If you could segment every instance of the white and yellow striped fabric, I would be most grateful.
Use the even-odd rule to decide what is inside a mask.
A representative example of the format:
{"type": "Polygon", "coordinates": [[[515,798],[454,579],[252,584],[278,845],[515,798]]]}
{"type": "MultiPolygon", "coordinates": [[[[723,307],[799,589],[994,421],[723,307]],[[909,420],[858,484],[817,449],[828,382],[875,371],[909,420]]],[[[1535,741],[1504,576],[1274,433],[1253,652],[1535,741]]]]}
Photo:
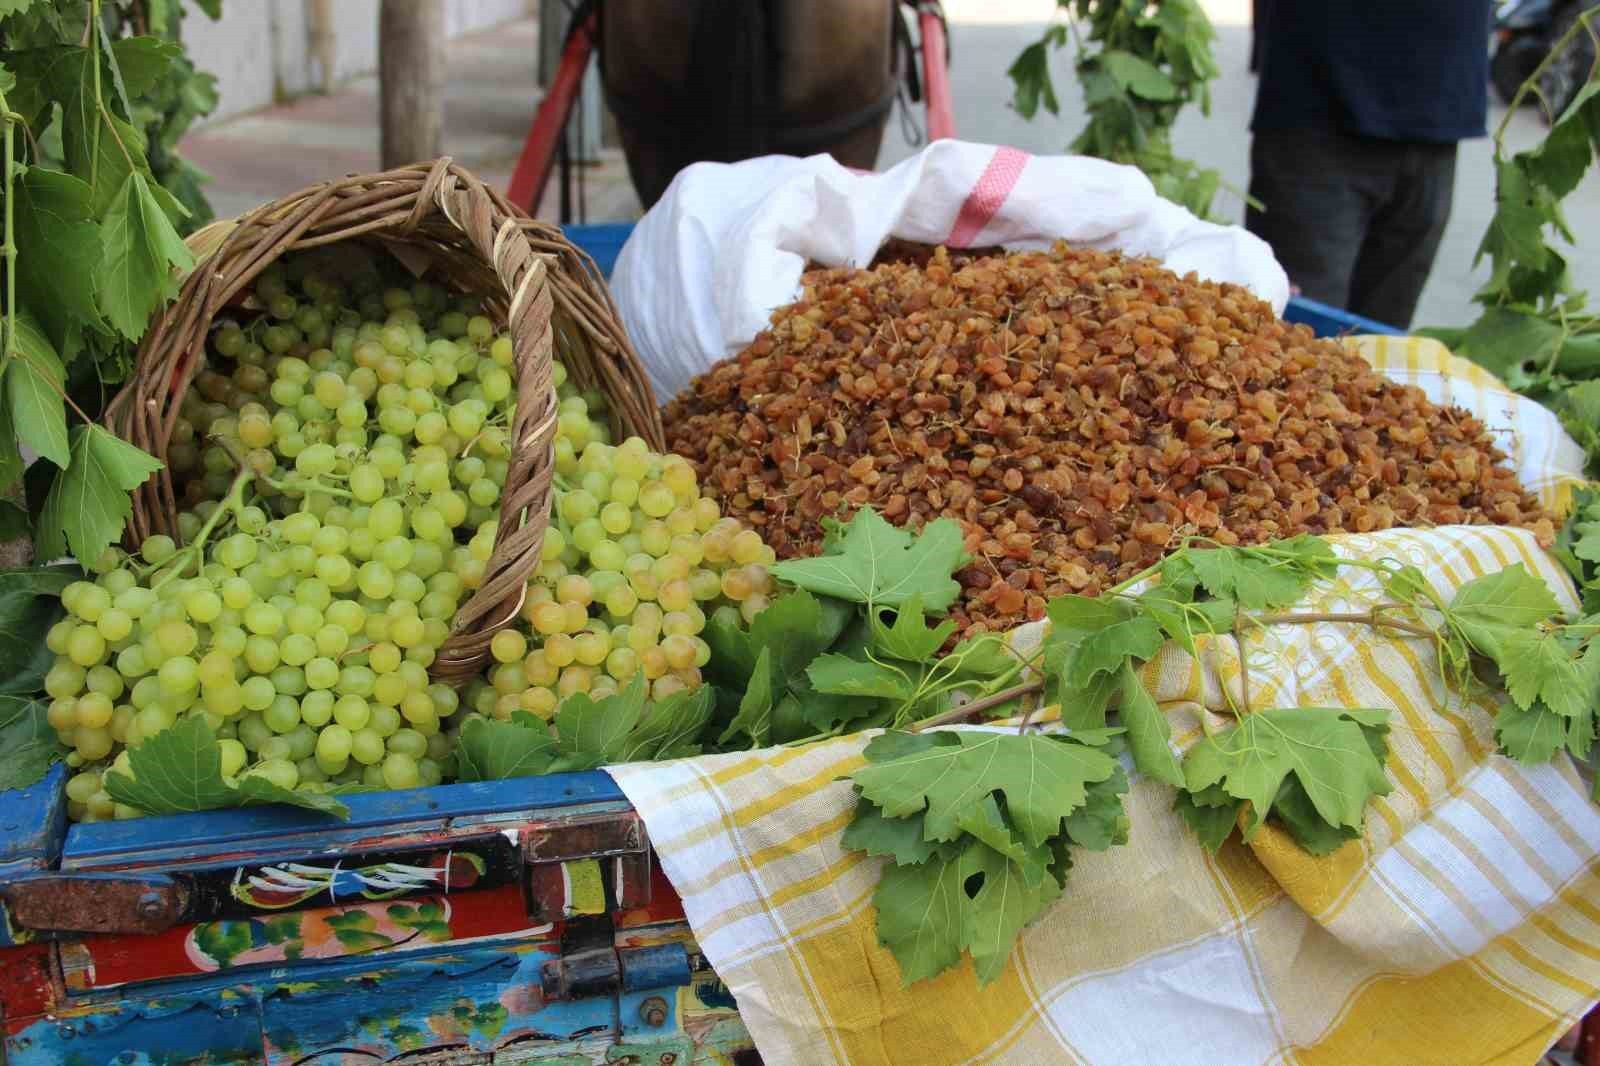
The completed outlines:
{"type": "MultiPolygon", "coordinates": [[[[1600,818],[1584,772],[1564,756],[1551,765],[1522,766],[1494,753],[1491,700],[1464,697],[1444,687],[1431,644],[1337,624],[1273,627],[1252,635],[1244,647],[1253,706],[1373,706],[1391,709],[1391,794],[1370,804],[1365,837],[1320,860],[1304,853],[1270,824],[1246,846],[1235,837],[1214,857],[1203,851],[1171,809],[1172,789],[1135,776],[1127,799],[1131,840],[1104,853],[1078,853],[1062,899],[1022,936],[1001,978],[980,989],[969,963],[906,989],[893,958],[877,941],[871,899],[881,864],[840,846],[854,803],[846,776],[861,763],[862,737],[810,746],[614,768],[612,773],[640,813],[706,956],[729,986],[768,1066],[976,1063],[1211,1066],[1299,1063],[1338,1066],[1530,1064],[1600,996],[1600,818]]],[[[1471,578],[1521,561],[1573,603],[1570,582],[1528,533],[1506,529],[1455,527],[1336,538],[1338,552],[1356,558],[1396,557],[1419,566],[1444,595],[1471,578]]],[[[1201,736],[1201,719],[1224,708],[1223,684],[1239,695],[1239,651],[1232,638],[1218,638],[1197,660],[1170,646],[1145,671],[1183,749],[1201,736]]],[[[1340,613],[1372,604],[1380,592],[1364,570],[1316,588],[1306,609],[1340,613]]],[[[1423,378],[1450,370],[1425,343],[1385,343],[1368,356],[1423,378]]],[[[1500,418],[1522,426],[1528,449],[1553,425],[1508,403],[1500,418]]],[[[1578,473],[1553,445],[1541,490],[1552,493],[1578,473]]],[[[1018,645],[1039,639],[1039,625],[1016,631],[1018,645]]]]}

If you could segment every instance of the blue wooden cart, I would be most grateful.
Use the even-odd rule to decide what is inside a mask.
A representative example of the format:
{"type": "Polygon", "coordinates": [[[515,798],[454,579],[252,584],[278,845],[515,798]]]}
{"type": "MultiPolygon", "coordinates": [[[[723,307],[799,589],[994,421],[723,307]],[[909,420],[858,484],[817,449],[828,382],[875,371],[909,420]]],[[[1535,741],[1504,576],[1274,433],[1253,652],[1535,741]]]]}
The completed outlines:
{"type": "MultiPolygon", "coordinates": [[[[204,1063],[345,1064],[627,1063],[648,1066],[759,1062],[734,1004],[698,951],[670,886],[654,867],[645,829],[609,776],[596,772],[351,796],[347,823],[298,810],[263,808],[67,826],[63,766],[35,787],[0,795],[0,1058],[6,1066],[173,1066],[204,1063]]],[[[1392,331],[1309,302],[1293,301],[1286,316],[1323,332],[1392,331]]],[[[570,232],[609,271],[629,227],[593,225],[570,232]]]]}

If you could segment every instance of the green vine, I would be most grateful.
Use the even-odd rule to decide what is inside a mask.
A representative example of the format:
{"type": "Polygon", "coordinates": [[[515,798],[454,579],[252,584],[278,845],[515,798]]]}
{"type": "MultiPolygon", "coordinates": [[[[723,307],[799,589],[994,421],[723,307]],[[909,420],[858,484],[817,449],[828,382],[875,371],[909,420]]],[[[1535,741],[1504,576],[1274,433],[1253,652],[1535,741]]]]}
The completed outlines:
{"type": "Polygon", "coordinates": [[[1552,408],[1586,453],[1588,475],[1600,478],[1600,316],[1589,308],[1588,294],[1572,286],[1568,258],[1578,242],[1564,215],[1562,203],[1578,190],[1600,150],[1600,69],[1591,69],[1589,79],[1562,113],[1554,114],[1538,83],[1545,70],[1585,34],[1600,42],[1600,9],[1583,12],[1518,91],[1493,135],[1496,182],[1495,210],[1478,249],[1477,261],[1489,260],[1492,276],[1474,297],[1483,312],[1468,328],[1436,328],[1422,331],[1496,374],[1515,390],[1552,408]],[[1534,148],[1512,154],[1505,141],[1511,120],[1530,96],[1538,102],[1551,126],[1546,138],[1534,148]]]}
{"type": "MultiPolygon", "coordinates": [[[[176,293],[178,274],[193,264],[180,234],[209,217],[198,174],[174,149],[190,122],[216,105],[215,79],[196,71],[177,41],[182,12],[177,0],[12,0],[0,6],[0,104],[5,124],[5,337],[0,368],[0,542],[7,565],[68,554],[91,560],[120,534],[130,508],[127,491],[147,477],[155,462],[95,426],[106,401],[131,366],[132,352],[157,308],[176,293]],[[41,459],[24,468],[24,451],[41,459]]],[[[216,0],[199,4],[213,18],[219,14],[216,0]]]]}
{"type": "Polygon", "coordinates": [[[1204,115],[1210,111],[1209,82],[1220,73],[1211,49],[1216,33],[1196,0],[1057,0],[1058,8],[1067,11],[1069,21],[1049,25],[1039,40],[1022,51],[1007,72],[1014,84],[1013,106],[1025,118],[1032,118],[1041,106],[1055,116],[1060,111],[1049,67],[1051,50],[1064,46],[1070,34],[1076,46],[1075,74],[1083,89],[1089,121],[1068,147],[1073,152],[1139,167],[1149,177],[1159,193],[1202,217],[1210,217],[1213,200],[1222,183],[1219,172],[1174,155],[1170,131],[1184,107],[1197,102],[1204,115]]]}

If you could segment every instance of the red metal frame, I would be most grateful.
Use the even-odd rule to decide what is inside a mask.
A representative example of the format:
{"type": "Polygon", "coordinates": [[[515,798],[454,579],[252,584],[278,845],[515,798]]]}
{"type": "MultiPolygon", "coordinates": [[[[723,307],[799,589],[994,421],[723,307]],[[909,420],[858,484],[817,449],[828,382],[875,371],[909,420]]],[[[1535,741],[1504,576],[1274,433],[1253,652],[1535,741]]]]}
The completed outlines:
{"type": "MultiPolygon", "coordinates": [[[[531,214],[535,213],[555,165],[558,142],[571,116],[578,95],[580,83],[597,44],[598,18],[592,13],[570,33],[550,86],[538,108],[506,191],[508,199],[531,214]]],[[[927,109],[927,130],[929,142],[955,136],[951,96],[946,61],[947,41],[941,5],[935,0],[922,0],[916,6],[922,57],[924,97],[927,109]]]]}
{"type": "Polygon", "coordinates": [[[555,165],[558,142],[572,113],[582,79],[596,44],[599,19],[592,13],[568,35],[558,67],[547,92],[540,104],[510,181],[506,197],[533,215],[555,165]]]}
{"type": "Polygon", "coordinates": [[[924,92],[927,109],[927,134],[930,142],[954,137],[955,131],[946,57],[947,49],[944,18],[939,3],[923,1],[918,6],[919,33],[923,60],[924,92]]]}

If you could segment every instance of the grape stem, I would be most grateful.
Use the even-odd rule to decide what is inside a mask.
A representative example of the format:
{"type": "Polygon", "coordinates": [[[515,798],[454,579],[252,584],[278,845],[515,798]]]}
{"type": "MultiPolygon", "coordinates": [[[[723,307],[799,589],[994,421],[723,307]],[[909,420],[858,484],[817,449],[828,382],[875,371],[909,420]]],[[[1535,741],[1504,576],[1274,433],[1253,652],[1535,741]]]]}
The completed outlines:
{"type": "Polygon", "coordinates": [[[203,560],[203,548],[225,515],[235,515],[242,506],[245,486],[252,480],[254,474],[247,468],[241,468],[236,475],[228,493],[202,525],[191,542],[183,547],[174,558],[179,562],[150,586],[153,592],[187,571],[191,558],[203,560]]]}
{"type": "Polygon", "coordinates": [[[354,494],[346,490],[326,485],[315,479],[309,481],[289,480],[280,481],[258,475],[257,478],[263,483],[281,492],[298,492],[307,497],[314,493],[321,493],[354,500],[354,494]]]}

